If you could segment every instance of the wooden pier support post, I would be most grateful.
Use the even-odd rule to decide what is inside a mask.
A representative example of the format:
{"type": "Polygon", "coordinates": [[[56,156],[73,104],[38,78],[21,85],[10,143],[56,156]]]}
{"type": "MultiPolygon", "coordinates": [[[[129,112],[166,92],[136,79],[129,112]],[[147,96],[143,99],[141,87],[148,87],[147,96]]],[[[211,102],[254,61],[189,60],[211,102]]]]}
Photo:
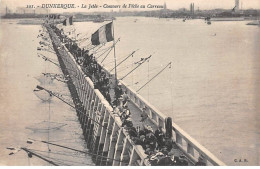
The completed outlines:
{"type": "Polygon", "coordinates": [[[87,130],[89,127],[91,119],[90,120],[91,112],[91,105],[94,104],[94,89],[93,91],[90,87],[89,92],[89,98],[87,102],[86,113],[86,114],[83,125],[83,132],[85,139],[87,138],[88,130],[87,130]]]}
{"type": "MultiPolygon", "coordinates": [[[[92,91],[90,83],[86,83],[89,84],[86,86],[88,86],[86,90],[87,90],[85,100],[84,99],[85,114],[82,118],[82,126],[84,137],[85,137],[87,123],[89,119],[88,120],[89,116],[89,106],[92,100],[92,95],[93,89],[92,91]]],[[[88,81],[88,78],[85,79],[88,81]]]]}
{"type": "Polygon", "coordinates": [[[123,148],[123,140],[125,137],[125,136],[122,130],[124,129],[122,128],[121,127],[118,131],[118,136],[117,141],[115,146],[115,150],[113,158],[115,159],[112,164],[113,166],[117,166],[121,163],[120,162],[119,163],[121,155],[123,148]]]}
{"type": "Polygon", "coordinates": [[[94,91],[94,103],[90,105],[90,113],[89,118],[90,116],[89,123],[86,134],[87,147],[90,148],[91,144],[91,140],[92,138],[94,125],[96,122],[94,121],[96,116],[96,114],[98,111],[97,107],[98,109],[99,100],[96,94],[95,93],[94,91]]]}
{"type": "MultiPolygon", "coordinates": [[[[112,159],[114,155],[115,147],[117,140],[118,136],[117,131],[118,133],[119,128],[116,123],[117,122],[114,122],[111,137],[110,135],[110,140],[108,152],[108,158],[112,159]]],[[[110,166],[112,165],[113,161],[108,159],[107,161],[107,165],[110,166]]]]}
{"type": "MultiPolygon", "coordinates": [[[[113,118],[112,115],[109,115],[108,126],[108,131],[107,129],[104,143],[103,153],[102,154],[104,157],[108,157],[108,153],[110,145],[110,141],[112,133],[112,132],[114,128],[115,123],[113,118]]],[[[107,159],[103,158],[101,160],[101,165],[106,165],[107,159]]]]}
{"type": "MultiPolygon", "coordinates": [[[[103,150],[106,136],[106,134],[109,129],[108,125],[110,113],[112,113],[108,110],[109,108],[110,107],[106,107],[106,109],[104,115],[103,123],[102,124],[104,127],[101,128],[100,139],[98,144],[97,153],[99,155],[102,155],[103,154],[103,150]]],[[[96,159],[95,162],[96,160],[96,165],[101,165],[101,161],[102,157],[101,159],[98,155],[97,157],[96,159]]]]}
{"type": "Polygon", "coordinates": [[[87,106],[87,98],[89,90],[90,85],[87,83],[86,75],[84,75],[84,85],[83,89],[84,89],[83,93],[84,91],[82,103],[84,108],[84,111],[80,118],[80,120],[82,128],[83,128],[84,124],[84,117],[86,116],[87,106]]]}
{"type": "MultiPolygon", "coordinates": [[[[98,106],[96,113],[95,121],[101,123],[99,124],[95,123],[94,126],[93,130],[93,134],[90,145],[91,144],[90,148],[93,154],[97,154],[97,151],[99,144],[101,131],[103,127],[104,129],[103,124],[105,108],[104,104],[100,104],[100,106],[98,106]]],[[[92,155],[92,158],[93,162],[96,162],[96,157],[97,157],[96,155],[92,155]]]]}
{"type": "Polygon", "coordinates": [[[123,149],[120,157],[120,161],[121,161],[119,165],[121,166],[125,166],[129,165],[130,159],[130,154],[131,156],[130,152],[131,148],[132,147],[127,138],[128,137],[124,137],[123,142],[123,149]]]}
{"type": "Polygon", "coordinates": [[[131,154],[129,164],[130,166],[134,166],[138,165],[138,161],[137,163],[138,159],[140,162],[141,160],[134,148],[133,147],[131,154]]]}

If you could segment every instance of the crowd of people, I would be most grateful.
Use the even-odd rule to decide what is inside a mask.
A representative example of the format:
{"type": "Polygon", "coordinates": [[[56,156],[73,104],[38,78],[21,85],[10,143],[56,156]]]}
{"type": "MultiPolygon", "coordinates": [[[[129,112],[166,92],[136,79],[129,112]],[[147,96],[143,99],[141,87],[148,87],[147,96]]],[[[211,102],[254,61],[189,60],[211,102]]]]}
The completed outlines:
{"type": "Polygon", "coordinates": [[[78,46],[76,42],[69,38],[63,31],[63,29],[58,29],[56,26],[52,25],[52,28],[57,35],[65,45],[66,47],[70,52],[73,56],[76,61],[81,67],[85,74],[93,81],[95,89],[99,89],[99,90],[109,103],[112,104],[111,102],[110,87],[110,81],[108,76],[102,68],[97,62],[93,54],[89,54],[89,50],[82,49],[78,46]]]}
{"type": "MultiPolygon", "coordinates": [[[[174,152],[175,148],[172,146],[174,145],[172,139],[163,132],[162,125],[157,130],[153,131],[152,127],[146,124],[148,116],[146,112],[145,114],[146,108],[143,108],[143,113],[142,111],[141,118],[142,126],[134,127],[133,122],[131,116],[131,112],[128,106],[129,99],[127,93],[122,90],[121,84],[116,82],[117,83],[114,88],[114,98],[112,102],[110,91],[110,80],[108,76],[102,68],[97,62],[93,54],[90,54],[88,50],[82,49],[78,47],[77,43],[64,34],[63,30],[57,28],[54,24],[51,27],[65,45],[70,52],[74,57],[77,62],[81,67],[84,72],[94,83],[94,87],[100,91],[109,103],[113,108],[113,112],[119,116],[122,122],[122,126],[128,133],[131,139],[135,145],[141,145],[148,157],[151,165],[156,166],[156,165],[163,166],[172,166],[170,165],[184,166],[188,165],[188,161],[186,157],[182,155],[178,155],[174,152]]],[[[196,165],[205,165],[201,159],[196,165]]]]}
{"type": "Polygon", "coordinates": [[[189,164],[185,156],[179,155],[177,157],[173,150],[174,150],[173,143],[171,137],[167,137],[163,131],[163,127],[161,125],[157,130],[153,131],[152,127],[146,124],[146,121],[148,117],[147,113],[145,113],[146,109],[147,108],[143,108],[143,112],[141,115],[140,121],[142,125],[140,126],[134,127],[133,122],[131,116],[131,112],[127,104],[129,99],[125,92],[119,99],[119,106],[113,106],[113,112],[119,116],[122,122],[122,126],[128,133],[131,139],[135,145],[141,145],[147,155],[151,165],[156,166],[156,165],[163,166],[161,165],[169,166],[173,165],[184,166],[189,164]]]}
{"type": "Polygon", "coordinates": [[[134,127],[132,121],[131,117],[131,113],[122,113],[121,120],[123,121],[123,125],[121,125],[125,128],[134,144],[142,146],[142,147],[147,155],[151,165],[156,166],[156,165],[161,166],[167,166],[176,165],[180,166],[184,165],[188,165],[188,162],[185,156],[174,156],[176,155],[173,151],[174,149],[172,139],[166,137],[161,126],[154,132],[151,126],[145,124],[144,122],[142,126],[140,126],[134,127]]]}

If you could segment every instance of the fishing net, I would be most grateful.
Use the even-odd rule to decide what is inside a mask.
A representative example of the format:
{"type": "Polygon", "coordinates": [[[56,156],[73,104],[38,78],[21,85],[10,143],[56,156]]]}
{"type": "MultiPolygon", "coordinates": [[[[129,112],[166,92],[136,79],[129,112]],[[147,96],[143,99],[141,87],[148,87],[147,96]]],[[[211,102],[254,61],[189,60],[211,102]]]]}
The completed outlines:
{"type": "Polygon", "coordinates": [[[41,75],[34,78],[37,79],[40,83],[42,85],[52,85],[53,83],[54,78],[52,76],[42,75],[44,74],[41,75]]]}
{"type": "Polygon", "coordinates": [[[50,101],[51,100],[53,96],[51,95],[47,92],[43,90],[39,90],[35,89],[34,91],[33,89],[34,94],[40,99],[45,102],[50,101]]]}
{"type": "Polygon", "coordinates": [[[47,132],[51,130],[57,130],[67,125],[68,124],[63,123],[53,122],[46,121],[42,121],[42,122],[34,124],[30,126],[26,127],[26,129],[29,129],[36,132],[47,132]]]}

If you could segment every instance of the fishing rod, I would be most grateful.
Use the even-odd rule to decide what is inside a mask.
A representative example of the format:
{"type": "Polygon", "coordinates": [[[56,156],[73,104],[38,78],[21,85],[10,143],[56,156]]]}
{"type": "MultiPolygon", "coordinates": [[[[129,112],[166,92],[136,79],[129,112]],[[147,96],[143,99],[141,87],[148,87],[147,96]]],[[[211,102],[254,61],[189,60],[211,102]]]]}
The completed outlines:
{"type": "MultiPolygon", "coordinates": [[[[48,157],[45,155],[40,153],[35,153],[35,151],[37,152],[37,150],[31,149],[29,149],[25,147],[21,147],[18,150],[18,151],[22,150],[26,152],[29,158],[32,158],[33,156],[33,155],[55,166],[59,166],[59,164],[57,164],[62,162],[58,162],[58,160],[57,158],[57,162],[55,162],[49,159],[56,159],[54,158],[48,157]]],[[[30,142],[27,141],[28,145],[29,144],[32,144],[32,141],[28,141],[30,142]]],[[[12,155],[16,153],[11,153],[8,155],[12,155]]],[[[6,148],[12,150],[14,149],[12,148],[6,148]]],[[[64,154],[59,153],[62,155],[64,154]]],[[[49,150],[48,153],[50,153],[49,150]]],[[[42,150],[41,152],[43,152],[42,150]]],[[[52,151],[51,153],[53,153],[52,151]]],[[[55,152],[54,154],[56,154],[55,152]]]]}
{"type": "Polygon", "coordinates": [[[101,45],[99,45],[101,46],[94,51],[93,50],[93,54],[97,52],[96,51],[103,47],[105,45],[103,44],[101,45]]]}
{"type": "Polygon", "coordinates": [[[85,158],[87,157],[82,157],[74,155],[69,155],[65,153],[59,153],[59,152],[57,153],[53,152],[43,151],[35,149],[28,149],[31,150],[33,152],[37,153],[38,155],[42,155],[41,156],[51,160],[55,161],[56,164],[63,166],[80,165],[92,166],[94,164],[87,163],[68,160],[64,160],[64,158],[58,158],[50,156],[49,155],[50,154],[65,156],[68,156],[74,158],[72,159],[77,158],[85,158]],[[47,153],[49,154],[47,155],[43,153],[47,153]]]}
{"type": "Polygon", "coordinates": [[[124,71],[125,71],[130,68],[132,64],[130,65],[126,65],[128,66],[120,67],[118,70],[117,68],[117,73],[124,71]]]}
{"type": "Polygon", "coordinates": [[[51,73],[41,73],[45,76],[57,76],[64,77],[64,75],[63,74],[51,73]]]}
{"type": "MultiPolygon", "coordinates": [[[[44,60],[47,61],[51,62],[52,63],[58,67],[62,69],[60,65],[57,63],[56,63],[42,54],[41,53],[37,53],[40,58],[39,54],[40,55],[41,55],[44,60]]],[[[78,80],[77,75],[78,77],[78,73],[75,71],[71,69],[65,68],[63,69],[74,71],[72,72],[76,73],[76,77],[75,75],[73,76],[77,78],[78,80]]],[[[68,63],[69,63],[69,62],[68,61],[68,63]]]]}
{"type": "MultiPolygon", "coordinates": [[[[48,61],[54,64],[60,68],[62,67],[56,63],[52,61],[48,58],[42,54],[39,55],[43,55],[42,56],[45,61],[48,61]]],[[[79,80],[78,75],[79,74],[75,71],[71,69],[65,68],[63,69],[65,69],[73,71],[75,74],[76,72],[76,77],[74,74],[73,78],[74,77],[79,80]]],[[[75,86],[75,88],[80,89],[82,91],[87,92],[87,91],[81,88],[75,86]]],[[[65,60],[66,62],[72,64],[70,62],[66,61],[66,58],[65,60]]],[[[119,37],[118,41],[120,39],[119,37]]]]}
{"type": "Polygon", "coordinates": [[[169,63],[159,72],[152,78],[141,87],[135,92],[138,92],[139,91],[144,87],[156,77],[161,73],[169,66],[170,66],[169,68],[171,68],[171,64],[171,62],[169,63]]]}
{"type": "MultiPolygon", "coordinates": [[[[68,79],[64,76],[60,74],[48,73],[41,73],[46,77],[50,77],[52,81],[53,80],[56,80],[63,83],[66,83],[70,80],[68,79]]],[[[38,80],[40,79],[34,78],[38,80]]]]}
{"type": "MultiPolygon", "coordinates": [[[[78,99],[67,95],[67,97],[68,97],[70,98],[65,98],[62,96],[66,96],[66,95],[55,92],[52,91],[52,93],[51,97],[52,95],[63,99],[63,100],[67,100],[67,103],[69,101],[73,103],[73,99],[78,99]]],[[[79,102],[78,100],[74,102],[76,102],[76,105],[81,105],[82,107],[82,103],[79,99],[79,102]]]]}
{"type": "Polygon", "coordinates": [[[37,35],[37,38],[41,38],[39,37],[46,38],[44,39],[43,40],[48,41],[46,40],[48,38],[45,36],[49,36],[47,35],[43,35],[48,33],[46,32],[43,31],[43,32],[37,35]]]}
{"type": "MultiPolygon", "coordinates": [[[[57,63],[53,62],[53,61],[42,54],[41,53],[37,53],[40,58],[39,54],[40,55],[41,55],[42,58],[46,61],[48,61],[52,63],[62,69],[60,65],[57,63]]],[[[69,70],[75,73],[77,75],[75,76],[74,74],[74,78],[75,77],[78,79],[77,77],[78,75],[77,71],[76,71],[72,69],[66,68],[62,68],[68,70],[69,70]]],[[[71,63],[65,60],[66,62],[71,64],[71,63]]]]}
{"type": "MultiPolygon", "coordinates": [[[[53,78],[56,79],[58,81],[65,83],[69,84],[67,85],[73,85],[66,82],[70,81],[69,80],[69,79],[66,78],[69,76],[64,77],[65,80],[64,81],[62,80],[57,79],[56,76],[56,75],[59,76],[63,76],[61,74],[47,73],[41,73],[45,76],[55,77],[53,78]]],[[[74,85],[73,84],[74,87],[84,92],[88,92],[88,91],[81,88],[77,87],[74,85]]],[[[74,77],[78,79],[75,75],[74,77]]]]}
{"type": "MultiPolygon", "coordinates": [[[[113,48],[117,43],[119,40],[120,42],[120,38],[118,38],[116,42],[110,47],[106,49],[103,53],[98,56],[97,59],[99,58],[109,50],[108,54],[109,53],[110,53],[113,48]]],[[[106,54],[106,56],[103,60],[108,56],[106,54]]]]}
{"type": "MultiPolygon", "coordinates": [[[[48,58],[41,54],[39,55],[42,55],[43,59],[45,59],[45,61],[49,61],[54,64],[60,68],[62,67],[56,63],[52,61],[48,58]]],[[[78,73],[75,71],[71,69],[65,68],[63,69],[70,70],[76,74],[77,75],[68,75],[71,76],[79,80],[80,80],[78,77],[78,73]]],[[[74,86],[76,88],[82,91],[87,92],[87,91],[81,88],[74,86]]],[[[67,63],[70,63],[71,65],[71,63],[67,61],[67,63]]]]}
{"type": "Polygon", "coordinates": [[[37,47],[37,50],[40,51],[46,51],[51,53],[56,54],[56,53],[47,49],[42,49],[44,48],[37,47]]]}
{"type": "Polygon", "coordinates": [[[77,40],[79,44],[79,45],[83,42],[85,41],[83,40],[88,40],[90,38],[83,38],[78,40],[77,40]]]}
{"type": "Polygon", "coordinates": [[[137,66],[123,77],[119,80],[122,80],[130,74],[144,63],[149,59],[150,59],[152,55],[148,56],[150,57],[145,58],[141,58],[141,60],[135,63],[139,65],[137,66]]]}
{"type": "MultiPolygon", "coordinates": [[[[110,46],[100,50],[98,49],[95,51],[93,52],[96,54],[103,51],[106,51],[112,47],[114,46],[112,45],[110,46]],[[99,51],[98,52],[98,50],[99,50],[99,51]]],[[[103,46],[105,46],[104,44],[103,46]]]]}
{"type": "MultiPolygon", "coordinates": [[[[62,95],[58,93],[51,91],[50,91],[46,89],[43,90],[47,91],[51,96],[54,96],[61,100],[62,101],[70,106],[76,110],[80,111],[80,113],[85,114],[83,113],[75,107],[71,105],[71,104],[64,100],[66,99],[62,98],[62,95]]],[[[72,96],[72,99],[78,99],[74,102],[77,102],[74,104],[79,105],[82,107],[82,102],[77,98],[73,98],[72,96]]],[[[41,90],[43,89],[40,89],[37,87],[36,86],[37,89],[41,90]]],[[[73,100],[72,101],[73,103],[73,100]]]]}
{"type": "Polygon", "coordinates": [[[42,45],[49,47],[49,49],[53,50],[54,52],[53,46],[52,48],[51,44],[40,41],[39,44],[42,45]]]}
{"type": "MultiPolygon", "coordinates": [[[[86,47],[88,51],[89,50],[89,51],[93,49],[94,49],[100,45],[100,44],[95,46],[94,44],[93,46],[91,41],[90,43],[82,47],[86,47]],[[91,48],[89,48],[89,47],[90,47],[91,48]]],[[[103,46],[103,45],[102,44],[102,46],[103,46]]]]}
{"type": "MultiPolygon", "coordinates": [[[[49,94],[54,96],[66,104],[78,111],[82,114],[84,115],[84,112],[83,112],[69,103],[62,99],[53,92],[42,87],[38,85],[35,87],[40,90],[43,90],[49,93],[49,94]]],[[[84,116],[86,116],[91,120],[96,123],[100,125],[102,127],[109,131],[113,131],[107,128],[107,127],[96,121],[94,121],[96,120],[86,115],[84,116]]]]}
{"type": "Polygon", "coordinates": [[[113,49],[112,47],[106,55],[101,62],[102,64],[103,62],[107,57],[112,50],[113,49]]]}
{"type": "Polygon", "coordinates": [[[28,157],[30,157],[31,159],[32,155],[33,155],[51,164],[55,166],[59,166],[59,165],[50,160],[47,159],[35,153],[24,147],[21,147],[21,149],[25,151],[28,155],[28,157]]]}
{"type": "Polygon", "coordinates": [[[48,45],[49,49],[50,49],[54,51],[53,47],[49,44],[48,45]]]}
{"type": "Polygon", "coordinates": [[[138,49],[134,51],[124,59],[119,63],[115,66],[117,67],[112,68],[109,72],[111,72],[112,71],[125,61],[131,56],[133,57],[133,54],[139,50],[140,49],[138,49]]]}
{"type": "MultiPolygon", "coordinates": [[[[113,59],[109,59],[108,62],[105,63],[105,65],[109,65],[113,63],[114,65],[114,57],[113,59]]],[[[123,56],[119,57],[118,60],[119,60],[122,61],[120,60],[127,58],[123,56]]],[[[131,54],[130,55],[131,57],[131,54]]]]}
{"type": "MultiPolygon", "coordinates": [[[[132,63],[130,64],[128,64],[117,69],[117,72],[121,72],[124,71],[129,68],[132,67],[132,63]]],[[[136,62],[135,64],[137,64],[136,62]]]]}
{"type": "Polygon", "coordinates": [[[53,50],[54,52],[54,50],[49,43],[42,41],[40,41],[39,44],[42,45],[47,46],[53,50]]]}
{"type": "Polygon", "coordinates": [[[56,63],[42,54],[41,53],[37,53],[40,58],[40,54],[42,58],[46,61],[48,61],[54,64],[60,68],[61,68],[59,64],[57,63],[56,63]]]}
{"type": "MultiPolygon", "coordinates": [[[[99,46],[100,45],[97,45],[93,47],[88,49],[89,51],[99,46]]],[[[90,44],[92,44],[91,42],[90,44]]]]}
{"type": "Polygon", "coordinates": [[[91,37],[87,35],[89,34],[87,33],[82,34],[84,33],[78,33],[77,36],[81,35],[77,41],[81,42],[82,41],[86,39],[89,39],[91,37]]]}
{"type": "Polygon", "coordinates": [[[57,144],[50,142],[42,140],[29,139],[31,140],[41,142],[47,144],[48,144],[59,147],[66,149],[72,150],[78,152],[85,154],[98,156],[99,157],[104,158],[110,160],[121,162],[127,164],[125,161],[119,160],[112,158],[107,157],[97,154],[95,154],[93,153],[80,150],[69,147],[63,145],[57,144]]]}
{"type": "Polygon", "coordinates": [[[50,36],[48,35],[50,33],[44,32],[42,33],[41,34],[37,36],[37,38],[41,37],[43,41],[45,41],[49,43],[51,42],[49,40],[51,39],[46,36],[50,36]],[[47,35],[44,36],[43,34],[46,33],[47,35]]]}
{"type": "MultiPolygon", "coordinates": [[[[121,40],[120,39],[119,37],[118,40],[115,42],[114,43],[107,54],[106,55],[101,62],[102,64],[112,50],[113,48],[114,46],[115,48],[116,43],[121,40]]],[[[104,53],[99,56],[99,57],[104,54],[104,53]]],[[[106,51],[105,50],[105,52],[106,52],[106,51]]]]}
{"type": "Polygon", "coordinates": [[[98,51],[96,49],[95,53],[97,53],[107,50],[111,48],[113,48],[114,45],[112,43],[112,45],[106,48],[102,49],[98,51]]]}
{"type": "Polygon", "coordinates": [[[82,47],[86,47],[87,50],[90,50],[88,48],[95,45],[92,45],[92,43],[91,41],[90,43],[82,47]]]}
{"type": "MultiPolygon", "coordinates": [[[[161,67],[157,67],[151,71],[149,72],[151,73],[147,74],[153,76],[156,72],[157,74],[157,70],[162,67],[160,66],[161,67]]],[[[120,71],[116,71],[118,72],[120,72],[124,71],[130,67],[128,64],[127,66],[121,67],[120,66],[120,71]]],[[[147,79],[143,79],[135,82],[134,83],[133,85],[126,85],[128,86],[132,86],[140,83],[141,82],[145,82],[146,80],[147,79]]],[[[134,75],[136,76],[132,76],[135,77],[140,77],[138,75],[134,75]]]]}
{"type": "Polygon", "coordinates": [[[49,77],[47,76],[52,77],[54,78],[57,77],[61,78],[66,79],[64,75],[63,74],[51,73],[42,73],[44,76],[49,77]]]}
{"type": "MultiPolygon", "coordinates": [[[[52,96],[54,96],[60,99],[64,99],[62,100],[65,101],[65,98],[63,98],[63,94],[57,93],[58,92],[49,91],[52,93],[47,92],[52,96]]],[[[77,105],[81,104],[82,107],[82,103],[79,99],[79,102],[78,100],[74,102],[76,102],[76,106],[77,105]]],[[[33,91],[39,91],[43,90],[36,87],[38,89],[40,90],[33,89],[35,90],[33,91]]],[[[78,98],[71,97],[72,99],[76,99],[78,98]]],[[[73,100],[69,100],[72,102],[73,102],[73,100]]],[[[69,97],[71,96],[67,96],[69,97]]]]}

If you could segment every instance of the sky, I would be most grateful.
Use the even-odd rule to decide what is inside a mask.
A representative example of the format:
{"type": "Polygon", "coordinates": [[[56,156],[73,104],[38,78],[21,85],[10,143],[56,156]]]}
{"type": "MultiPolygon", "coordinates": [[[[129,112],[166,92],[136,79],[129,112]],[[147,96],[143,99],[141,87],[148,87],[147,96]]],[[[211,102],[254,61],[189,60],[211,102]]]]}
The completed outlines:
{"type": "MultiPolygon", "coordinates": [[[[52,3],[73,3],[78,5],[85,4],[93,4],[104,5],[102,4],[117,5],[128,4],[130,3],[142,5],[142,4],[147,5],[147,4],[158,5],[163,5],[164,1],[166,4],[168,9],[172,9],[175,10],[181,8],[185,8],[189,9],[190,2],[195,4],[195,9],[202,9],[200,10],[209,9],[221,8],[228,9],[232,9],[235,5],[235,0],[0,0],[0,7],[1,13],[2,13],[7,5],[11,10],[15,10],[16,7],[26,7],[26,5],[33,4],[39,5],[47,3],[49,4],[52,3]]],[[[240,0],[240,5],[242,1],[243,7],[243,9],[253,8],[256,9],[260,9],[260,0],[240,0]]],[[[91,10],[78,8],[76,9],[69,9],[63,10],[59,9],[51,10],[54,12],[88,12],[97,11],[97,9],[93,9],[91,10]]],[[[107,9],[99,8],[101,12],[102,11],[107,11],[107,9]]]]}

